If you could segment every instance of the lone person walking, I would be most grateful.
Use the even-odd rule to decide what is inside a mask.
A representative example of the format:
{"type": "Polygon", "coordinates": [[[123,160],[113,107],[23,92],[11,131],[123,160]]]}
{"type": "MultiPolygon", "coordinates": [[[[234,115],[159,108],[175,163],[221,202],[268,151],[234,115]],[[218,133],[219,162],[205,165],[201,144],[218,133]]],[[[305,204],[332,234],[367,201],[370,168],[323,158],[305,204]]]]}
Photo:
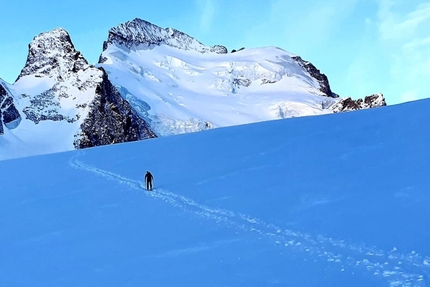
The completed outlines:
{"type": "Polygon", "coordinates": [[[153,176],[148,170],[145,176],[146,188],[146,189],[150,191],[152,191],[153,187],[153,176]]]}

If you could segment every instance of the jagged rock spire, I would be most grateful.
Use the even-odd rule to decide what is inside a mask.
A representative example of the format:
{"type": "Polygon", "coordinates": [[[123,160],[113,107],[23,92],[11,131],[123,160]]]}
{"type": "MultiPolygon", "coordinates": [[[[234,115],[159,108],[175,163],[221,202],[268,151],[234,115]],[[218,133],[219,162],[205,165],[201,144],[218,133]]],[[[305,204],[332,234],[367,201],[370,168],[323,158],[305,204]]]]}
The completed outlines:
{"type": "Polygon", "coordinates": [[[76,72],[89,65],[88,63],[81,53],[76,50],[67,31],[61,28],[57,28],[51,31],[42,33],[35,37],[29,45],[29,50],[27,60],[25,65],[17,79],[18,80],[22,77],[27,75],[44,76],[54,76],[61,77],[69,72],[76,72]]]}

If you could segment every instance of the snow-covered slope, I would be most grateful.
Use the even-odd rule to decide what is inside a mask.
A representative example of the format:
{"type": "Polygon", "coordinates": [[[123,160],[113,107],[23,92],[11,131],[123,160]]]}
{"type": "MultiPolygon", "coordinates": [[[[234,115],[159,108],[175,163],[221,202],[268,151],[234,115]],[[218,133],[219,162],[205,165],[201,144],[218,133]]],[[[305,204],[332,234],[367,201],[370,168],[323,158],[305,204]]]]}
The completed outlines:
{"type": "Polygon", "coordinates": [[[113,84],[117,86],[124,97],[139,110],[139,114],[150,123],[152,129],[160,136],[203,130],[214,127],[222,127],[283,118],[331,113],[330,106],[336,102],[336,95],[331,92],[327,79],[312,65],[297,56],[275,47],[246,49],[230,54],[222,53],[198,42],[186,34],[170,29],[164,29],[142,20],[136,19],[111,29],[100,60],[100,65],[106,69],[113,84]]]}
{"type": "Polygon", "coordinates": [[[110,83],[104,70],[88,64],[80,52],[75,49],[67,32],[59,28],[36,36],[30,44],[27,61],[16,82],[12,85],[5,85],[14,98],[14,105],[21,115],[22,121],[6,132],[0,139],[0,159],[62,151],[126,141],[142,139],[155,136],[143,120],[139,118],[128,102],[124,101],[118,92],[110,83]]]}
{"type": "Polygon", "coordinates": [[[430,100],[425,100],[391,107],[316,117],[299,118],[218,129],[203,132],[15,160],[0,161],[1,184],[0,199],[0,286],[64,286],[222,286],[361,287],[365,286],[386,287],[424,287],[430,285],[430,196],[428,191],[430,180],[429,130],[422,125],[430,121],[430,100]],[[154,173],[156,190],[152,194],[142,190],[141,183],[147,169],[154,173]]]}

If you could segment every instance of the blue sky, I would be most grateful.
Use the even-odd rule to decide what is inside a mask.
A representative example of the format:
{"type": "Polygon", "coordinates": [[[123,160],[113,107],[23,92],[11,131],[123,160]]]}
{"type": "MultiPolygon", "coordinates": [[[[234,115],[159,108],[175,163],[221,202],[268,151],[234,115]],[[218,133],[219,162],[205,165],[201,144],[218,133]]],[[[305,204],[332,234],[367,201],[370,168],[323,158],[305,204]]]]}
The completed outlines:
{"type": "Polygon", "coordinates": [[[38,34],[59,27],[65,28],[70,34],[76,48],[92,63],[96,63],[110,28],[138,17],[163,27],[173,27],[184,32],[209,45],[220,44],[227,46],[229,50],[242,47],[278,46],[313,63],[328,76],[333,90],[343,97],[349,96],[356,98],[379,92],[383,92],[389,104],[429,97],[428,81],[430,74],[430,1],[360,0],[292,1],[288,0],[248,1],[221,0],[143,1],[132,0],[122,1],[78,0],[70,2],[24,0],[11,2],[5,7],[0,24],[0,76],[9,83],[13,83],[25,63],[28,43],[38,34]]]}

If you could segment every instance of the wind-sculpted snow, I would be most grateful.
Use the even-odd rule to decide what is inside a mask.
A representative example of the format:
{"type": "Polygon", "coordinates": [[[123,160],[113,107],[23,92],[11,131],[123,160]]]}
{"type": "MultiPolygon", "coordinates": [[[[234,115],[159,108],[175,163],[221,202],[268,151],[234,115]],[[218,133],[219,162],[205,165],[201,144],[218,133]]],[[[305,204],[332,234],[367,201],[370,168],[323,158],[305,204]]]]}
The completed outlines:
{"type": "MultiPolygon", "coordinates": [[[[199,217],[206,218],[226,227],[248,233],[267,242],[266,244],[279,246],[279,248],[291,249],[297,252],[307,253],[327,261],[328,264],[333,264],[343,272],[346,269],[360,269],[374,276],[387,281],[390,287],[402,286],[419,287],[425,287],[430,274],[430,257],[425,257],[413,251],[406,254],[399,253],[396,248],[386,251],[356,243],[327,237],[320,235],[314,236],[274,224],[249,215],[206,205],[189,198],[158,187],[154,192],[145,192],[146,196],[162,201],[183,211],[192,213],[199,217]]],[[[72,167],[89,172],[111,181],[117,182],[128,187],[130,191],[141,193],[144,189],[143,182],[86,164],[77,157],[69,161],[72,167]]]]}

